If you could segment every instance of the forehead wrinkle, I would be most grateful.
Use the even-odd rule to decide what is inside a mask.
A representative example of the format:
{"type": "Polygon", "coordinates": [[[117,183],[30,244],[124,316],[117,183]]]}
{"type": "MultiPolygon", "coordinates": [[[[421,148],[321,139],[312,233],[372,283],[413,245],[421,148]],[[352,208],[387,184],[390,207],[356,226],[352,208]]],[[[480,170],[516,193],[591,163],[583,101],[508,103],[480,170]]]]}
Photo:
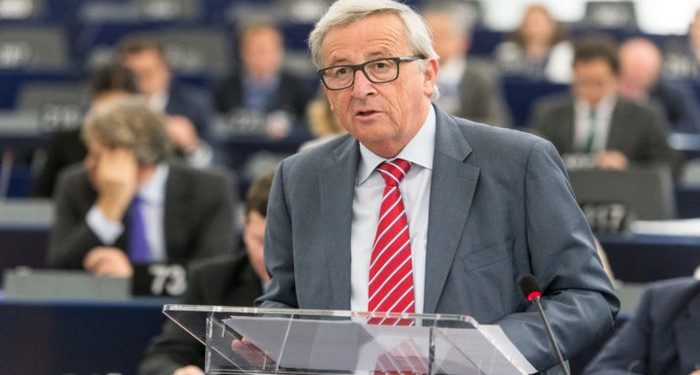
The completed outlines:
{"type": "Polygon", "coordinates": [[[344,25],[340,25],[331,29],[324,39],[322,47],[328,62],[327,66],[339,64],[360,63],[375,57],[392,57],[397,56],[404,50],[411,50],[405,27],[401,19],[394,15],[384,14],[375,15],[344,25]],[[364,23],[363,27],[357,26],[364,23]],[[362,58],[366,59],[359,62],[362,58]]]}

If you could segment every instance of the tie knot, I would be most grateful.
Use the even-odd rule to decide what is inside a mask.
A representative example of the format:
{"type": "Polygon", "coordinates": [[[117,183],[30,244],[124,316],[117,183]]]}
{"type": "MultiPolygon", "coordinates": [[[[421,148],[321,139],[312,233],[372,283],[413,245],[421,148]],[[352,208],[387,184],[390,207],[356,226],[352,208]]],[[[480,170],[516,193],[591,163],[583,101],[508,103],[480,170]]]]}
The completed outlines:
{"type": "Polygon", "coordinates": [[[135,195],[132,199],[131,204],[130,202],[130,207],[139,207],[143,205],[144,201],[144,199],[139,195],[135,195]]]}
{"type": "Polygon", "coordinates": [[[395,159],[395,160],[384,162],[380,164],[377,168],[380,173],[380,175],[384,178],[386,185],[393,186],[397,186],[409,171],[411,167],[411,163],[405,160],[401,159],[395,159]]]}

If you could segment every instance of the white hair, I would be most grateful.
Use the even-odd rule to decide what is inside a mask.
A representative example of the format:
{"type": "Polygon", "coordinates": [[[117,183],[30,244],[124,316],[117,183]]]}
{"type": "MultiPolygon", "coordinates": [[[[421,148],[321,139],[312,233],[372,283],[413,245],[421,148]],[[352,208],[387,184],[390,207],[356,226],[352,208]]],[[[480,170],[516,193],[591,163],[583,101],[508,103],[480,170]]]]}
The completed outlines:
{"type": "MultiPolygon", "coordinates": [[[[322,53],[321,49],[326,35],[332,28],[349,24],[379,13],[387,13],[394,14],[400,18],[404,26],[415,55],[425,58],[439,58],[432,45],[431,33],[423,18],[407,5],[391,0],[338,0],[331,5],[327,11],[316,24],[309,36],[308,42],[314,65],[318,68],[322,68],[322,53]]],[[[432,99],[436,100],[439,93],[436,85],[433,91],[432,99]]],[[[421,60],[417,62],[422,72],[425,68],[425,61],[421,60]]]]}

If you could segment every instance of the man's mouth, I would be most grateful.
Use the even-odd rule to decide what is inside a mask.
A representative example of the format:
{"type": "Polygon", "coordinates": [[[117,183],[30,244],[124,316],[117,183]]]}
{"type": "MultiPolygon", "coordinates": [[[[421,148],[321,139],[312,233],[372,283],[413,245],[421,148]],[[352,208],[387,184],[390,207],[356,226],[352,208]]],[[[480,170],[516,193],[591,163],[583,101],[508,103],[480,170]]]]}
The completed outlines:
{"type": "Polygon", "coordinates": [[[356,117],[360,118],[361,119],[365,119],[370,118],[375,115],[380,113],[380,112],[373,110],[361,110],[356,112],[356,117]]]}

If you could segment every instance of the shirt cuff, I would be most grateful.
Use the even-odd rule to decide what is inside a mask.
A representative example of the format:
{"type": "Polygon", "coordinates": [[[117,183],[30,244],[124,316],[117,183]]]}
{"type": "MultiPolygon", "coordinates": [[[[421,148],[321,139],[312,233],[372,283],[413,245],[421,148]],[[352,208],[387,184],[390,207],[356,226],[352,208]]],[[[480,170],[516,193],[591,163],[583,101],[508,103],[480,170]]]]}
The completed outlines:
{"type": "Polygon", "coordinates": [[[88,226],[96,235],[100,239],[102,243],[108,246],[112,246],[116,241],[118,237],[124,232],[124,226],[121,222],[117,222],[107,218],[97,206],[92,206],[86,216],[86,221],[88,226]]]}

